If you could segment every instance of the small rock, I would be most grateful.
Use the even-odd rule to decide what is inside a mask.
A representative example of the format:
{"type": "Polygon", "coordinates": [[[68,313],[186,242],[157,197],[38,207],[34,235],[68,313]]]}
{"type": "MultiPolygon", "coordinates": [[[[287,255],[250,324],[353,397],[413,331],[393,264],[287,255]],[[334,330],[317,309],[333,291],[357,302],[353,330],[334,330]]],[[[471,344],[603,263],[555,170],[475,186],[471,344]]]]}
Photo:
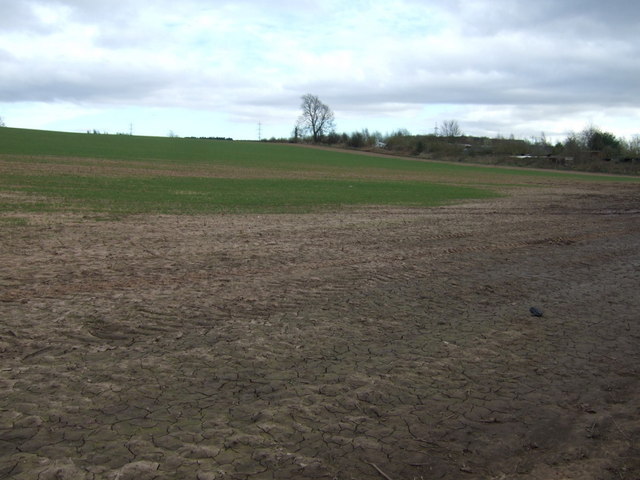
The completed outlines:
{"type": "Polygon", "coordinates": [[[539,309],[535,307],[531,307],[529,310],[532,316],[541,317],[543,316],[543,312],[539,309]]]}
{"type": "Polygon", "coordinates": [[[211,472],[198,472],[196,476],[197,480],[216,480],[216,474],[211,472]]]}
{"type": "Polygon", "coordinates": [[[65,458],[65,460],[56,461],[47,467],[38,474],[37,478],[44,480],[79,480],[86,479],[88,476],[87,472],[84,472],[78,468],[69,460],[65,458]]]}
{"type": "Polygon", "coordinates": [[[112,473],[114,475],[108,478],[116,480],[151,480],[158,477],[157,469],[159,469],[159,463],[147,461],[137,461],[125,465],[117,471],[112,473]]]}

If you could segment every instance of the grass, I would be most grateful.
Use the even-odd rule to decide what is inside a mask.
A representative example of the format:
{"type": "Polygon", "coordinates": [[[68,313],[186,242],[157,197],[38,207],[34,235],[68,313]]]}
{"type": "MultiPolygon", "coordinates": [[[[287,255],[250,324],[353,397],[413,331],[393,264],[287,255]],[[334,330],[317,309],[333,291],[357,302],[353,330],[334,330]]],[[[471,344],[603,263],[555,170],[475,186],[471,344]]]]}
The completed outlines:
{"type": "Polygon", "coordinates": [[[24,226],[28,225],[28,221],[26,218],[18,217],[0,217],[0,226],[4,225],[9,226],[24,226]]]}
{"type": "Polygon", "coordinates": [[[348,205],[394,205],[433,206],[457,200],[492,197],[497,195],[488,190],[462,186],[458,187],[420,182],[382,182],[338,180],[290,179],[200,178],[190,177],[95,177],[64,175],[54,176],[30,175],[6,175],[0,181],[0,189],[9,189],[22,194],[12,201],[6,200],[0,204],[0,210],[15,212],[36,211],[87,211],[123,214],[138,213],[162,213],[195,214],[227,212],[305,212],[336,208],[348,205]],[[49,200],[26,202],[21,200],[24,194],[49,200]]]}
{"type": "Polygon", "coordinates": [[[548,171],[531,171],[512,168],[493,168],[372,156],[278,144],[114,135],[94,135],[0,128],[0,212],[55,211],[86,211],[116,213],[167,213],[190,214],[225,212],[306,212],[352,205],[392,205],[429,206],[475,198],[489,198],[497,195],[492,187],[524,183],[532,184],[551,179],[567,181],[639,181],[633,177],[598,176],[548,171]]]}

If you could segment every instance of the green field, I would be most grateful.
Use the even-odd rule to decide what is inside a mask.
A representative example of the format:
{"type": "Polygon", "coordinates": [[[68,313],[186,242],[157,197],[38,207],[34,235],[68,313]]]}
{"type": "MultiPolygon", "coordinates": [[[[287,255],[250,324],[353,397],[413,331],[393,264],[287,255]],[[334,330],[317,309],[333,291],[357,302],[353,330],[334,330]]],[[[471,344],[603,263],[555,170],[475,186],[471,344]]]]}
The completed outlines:
{"type": "Polygon", "coordinates": [[[200,214],[222,212],[307,212],[353,205],[433,206],[456,201],[494,197],[508,185],[543,185],[553,182],[638,181],[637,177],[617,177],[506,168],[494,168],[366,155],[356,153],[308,148],[294,145],[118,135],[96,135],[0,128],[0,212],[28,212],[75,211],[80,212],[200,214]]]}

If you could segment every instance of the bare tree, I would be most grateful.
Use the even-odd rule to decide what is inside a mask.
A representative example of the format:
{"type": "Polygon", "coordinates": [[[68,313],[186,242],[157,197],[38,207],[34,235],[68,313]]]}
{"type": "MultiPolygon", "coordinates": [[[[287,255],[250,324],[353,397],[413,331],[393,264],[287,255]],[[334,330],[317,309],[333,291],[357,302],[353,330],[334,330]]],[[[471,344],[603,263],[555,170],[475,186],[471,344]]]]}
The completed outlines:
{"type": "Polygon", "coordinates": [[[625,147],[629,155],[636,156],[636,157],[640,156],[640,135],[635,134],[626,142],[625,147]]]}
{"type": "Polygon", "coordinates": [[[453,137],[462,136],[462,132],[458,123],[456,120],[445,120],[442,124],[439,130],[441,136],[448,137],[453,137]]]}
{"type": "Polygon", "coordinates": [[[292,139],[293,143],[298,143],[302,133],[301,130],[302,130],[298,122],[294,127],[292,134],[292,139]]]}
{"type": "Polygon", "coordinates": [[[311,133],[314,143],[320,141],[325,134],[334,129],[335,125],[333,112],[326,104],[322,103],[317,96],[311,94],[307,94],[302,97],[302,101],[301,105],[302,113],[298,120],[297,126],[303,130],[311,133]]]}
{"type": "Polygon", "coordinates": [[[6,126],[2,117],[0,115],[0,127],[4,127],[6,126]]]}

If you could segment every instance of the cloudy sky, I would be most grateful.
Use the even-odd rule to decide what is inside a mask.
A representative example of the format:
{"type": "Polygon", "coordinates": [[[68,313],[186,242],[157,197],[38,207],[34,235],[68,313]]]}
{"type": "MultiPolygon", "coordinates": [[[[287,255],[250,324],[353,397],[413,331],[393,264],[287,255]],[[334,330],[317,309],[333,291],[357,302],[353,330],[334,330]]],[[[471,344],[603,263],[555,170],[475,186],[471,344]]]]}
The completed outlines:
{"type": "Polygon", "coordinates": [[[95,129],[112,133],[132,131],[140,135],[229,136],[239,139],[257,139],[259,126],[262,137],[289,137],[299,112],[300,96],[312,92],[335,111],[337,131],[376,130],[386,133],[403,127],[416,134],[433,132],[436,123],[456,118],[465,134],[529,137],[545,132],[548,138],[561,138],[590,124],[624,137],[640,133],[640,3],[636,0],[307,0],[104,0],[0,0],[0,114],[7,126],[68,131],[95,129]]]}

